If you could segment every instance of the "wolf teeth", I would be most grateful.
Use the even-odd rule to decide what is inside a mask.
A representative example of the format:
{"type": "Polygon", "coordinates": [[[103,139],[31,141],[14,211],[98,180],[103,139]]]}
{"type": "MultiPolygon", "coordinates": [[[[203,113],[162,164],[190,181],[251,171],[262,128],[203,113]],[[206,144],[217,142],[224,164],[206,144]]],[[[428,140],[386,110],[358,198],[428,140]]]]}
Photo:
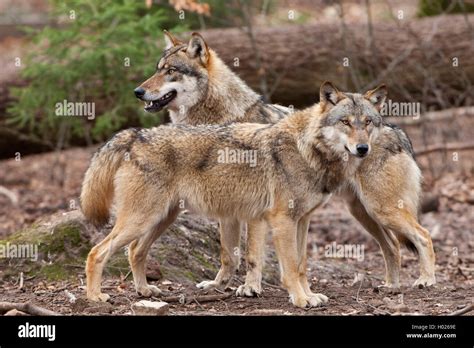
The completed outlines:
{"type": "Polygon", "coordinates": [[[159,99],[162,100],[166,99],[172,95],[172,93],[170,92],[164,95],[164,96],[159,99]]]}
{"type": "Polygon", "coordinates": [[[146,107],[151,107],[155,105],[158,105],[158,102],[161,101],[165,100],[172,96],[174,94],[171,92],[169,92],[157,100],[153,101],[146,101],[146,107]]]}

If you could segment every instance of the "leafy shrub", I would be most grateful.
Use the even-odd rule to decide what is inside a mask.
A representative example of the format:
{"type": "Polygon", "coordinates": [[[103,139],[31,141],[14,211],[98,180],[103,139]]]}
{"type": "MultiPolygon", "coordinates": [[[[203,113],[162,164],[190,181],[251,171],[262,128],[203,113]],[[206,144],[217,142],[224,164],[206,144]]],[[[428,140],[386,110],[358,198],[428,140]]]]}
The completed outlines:
{"type": "Polygon", "coordinates": [[[433,16],[439,15],[445,12],[451,14],[469,12],[474,12],[474,4],[461,0],[462,1],[444,0],[420,0],[418,8],[418,17],[433,16]]]}
{"type": "MultiPolygon", "coordinates": [[[[142,103],[137,101],[133,94],[133,89],[152,73],[163,46],[163,28],[176,33],[184,30],[235,25],[240,21],[240,3],[217,0],[207,0],[213,15],[208,17],[189,12],[176,12],[167,0],[162,0],[148,8],[145,0],[72,0],[68,1],[50,0],[52,24],[39,31],[27,30],[35,46],[24,60],[21,76],[30,83],[25,87],[11,89],[12,95],[17,101],[8,108],[8,123],[45,141],[63,143],[72,139],[73,144],[103,140],[119,129],[129,126],[152,126],[163,121],[163,114],[148,114],[144,112],[142,103]],[[73,103],[94,102],[95,118],[81,117],[62,117],[56,115],[56,105],[64,101],[73,103]]],[[[241,4],[252,5],[257,12],[264,2],[244,0],[241,4]]]]}
{"type": "Polygon", "coordinates": [[[169,28],[170,18],[174,18],[178,22],[177,15],[172,8],[164,6],[147,8],[144,1],[130,0],[73,0],[65,2],[61,0],[51,0],[52,17],[58,19],[54,25],[45,27],[39,32],[28,30],[36,46],[26,58],[20,75],[29,82],[28,86],[21,88],[12,88],[12,94],[18,100],[8,108],[9,117],[8,122],[46,140],[56,140],[60,134],[63,138],[83,139],[89,137],[95,140],[100,140],[126,125],[138,125],[149,126],[160,122],[160,117],[145,114],[142,110],[143,105],[134,98],[133,89],[153,72],[157,58],[161,53],[163,42],[162,29],[169,29],[175,32],[183,30],[185,26],[175,25],[169,28]],[[56,115],[56,105],[63,102],[93,102],[95,109],[95,119],[84,117],[61,117],[56,115]]]}

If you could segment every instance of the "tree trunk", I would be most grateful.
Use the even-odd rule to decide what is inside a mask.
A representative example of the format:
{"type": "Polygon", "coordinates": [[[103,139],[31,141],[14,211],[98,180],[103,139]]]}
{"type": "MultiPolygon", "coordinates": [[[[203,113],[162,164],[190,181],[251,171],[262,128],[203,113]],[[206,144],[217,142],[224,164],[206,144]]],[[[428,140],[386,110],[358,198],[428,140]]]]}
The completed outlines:
{"type": "Polygon", "coordinates": [[[207,30],[202,33],[209,45],[247,82],[258,91],[261,79],[266,78],[272,101],[297,107],[311,104],[318,100],[318,88],[323,81],[330,80],[342,89],[351,91],[367,89],[385,82],[388,86],[391,99],[420,102],[428,108],[446,108],[451,106],[468,105],[474,101],[472,84],[474,80],[474,33],[467,21],[474,22],[474,16],[464,17],[455,15],[428,18],[410,21],[396,19],[373,24],[373,36],[369,35],[368,26],[364,24],[342,25],[340,20],[330,24],[294,25],[282,27],[265,27],[253,29],[263,68],[257,71],[256,54],[248,34],[238,28],[207,30]]]}

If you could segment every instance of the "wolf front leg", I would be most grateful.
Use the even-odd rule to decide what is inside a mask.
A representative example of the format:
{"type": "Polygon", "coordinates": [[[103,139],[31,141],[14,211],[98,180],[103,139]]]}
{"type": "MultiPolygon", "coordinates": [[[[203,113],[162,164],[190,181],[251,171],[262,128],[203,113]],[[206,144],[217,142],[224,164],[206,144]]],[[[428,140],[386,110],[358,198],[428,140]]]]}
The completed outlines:
{"type": "Polygon", "coordinates": [[[236,292],[236,296],[244,296],[251,297],[260,295],[262,291],[261,283],[262,279],[262,268],[264,263],[265,249],[265,239],[268,226],[267,222],[263,219],[250,221],[248,224],[247,243],[247,253],[246,257],[247,261],[247,271],[245,283],[238,288],[236,292]]]}
{"type": "Polygon", "coordinates": [[[221,267],[215,279],[214,280],[204,281],[198,284],[197,287],[204,290],[209,290],[215,288],[225,288],[230,282],[240,264],[240,239],[242,224],[236,219],[220,219],[220,232],[221,254],[221,267]]]}
{"type": "Polygon", "coordinates": [[[298,225],[296,221],[286,216],[280,214],[269,218],[269,222],[272,229],[274,242],[280,265],[281,277],[282,284],[289,291],[290,300],[295,306],[303,308],[309,306],[317,306],[324,302],[327,302],[327,297],[321,294],[307,295],[300,281],[299,263],[300,259],[297,244],[297,239],[298,225]]]}

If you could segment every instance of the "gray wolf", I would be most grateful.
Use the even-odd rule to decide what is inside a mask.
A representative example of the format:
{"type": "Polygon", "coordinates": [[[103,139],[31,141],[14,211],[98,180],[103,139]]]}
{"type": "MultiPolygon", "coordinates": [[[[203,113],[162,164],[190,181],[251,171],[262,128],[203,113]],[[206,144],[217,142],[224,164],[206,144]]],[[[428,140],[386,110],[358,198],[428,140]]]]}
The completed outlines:
{"type": "MultiPolygon", "coordinates": [[[[416,250],[419,256],[420,266],[420,277],[415,281],[414,286],[429,286],[435,284],[435,257],[430,233],[418,223],[418,211],[421,189],[421,173],[415,161],[411,142],[406,134],[398,127],[384,123],[381,134],[372,145],[371,155],[366,158],[341,192],[351,213],[376,240],[380,246],[385,260],[386,272],[384,286],[396,289],[400,287],[400,244],[416,250]]],[[[230,122],[251,122],[269,124],[274,123],[289,115],[291,110],[281,106],[264,103],[259,95],[253,91],[234,73],[225,64],[207,44],[200,34],[194,33],[186,44],[165,31],[166,48],[158,63],[156,73],[139,86],[135,91],[136,96],[146,102],[145,110],[151,112],[168,109],[173,123],[190,125],[211,124],[226,124],[230,122]]],[[[221,244],[221,268],[214,280],[201,282],[198,286],[204,289],[226,286],[240,263],[239,254],[233,251],[239,248],[241,224],[237,221],[228,219],[220,222],[221,244]]],[[[256,285],[254,289],[246,289],[244,294],[251,295],[260,293],[261,287],[256,285]]]]}
{"type": "Polygon", "coordinates": [[[251,285],[260,281],[265,233],[271,229],[280,264],[282,285],[288,290],[291,302],[297,307],[316,306],[328,300],[326,296],[311,292],[306,275],[306,246],[307,222],[311,212],[326,201],[330,195],[356,175],[357,168],[369,154],[383,126],[379,110],[387,89],[382,86],[363,95],[339,92],[331,83],[326,82],[320,88],[320,103],[291,115],[274,124],[236,123],[224,126],[209,125],[195,126],[170,125],[146,129],[131,129],[120,132],[95,154],[86,173],[81,194],[81,203],[84,214],[93,223],[100,226],[108,221],[113,201],[116,208],[116,222],[110,234],[89,252],[86,268],[88,299],[105,302],[109,297],[100,290],[102,270],[110,255],[130,243],[129,258],[137,292],[146,296],[160,293],[157,288],[146,283],[145,260],[150,246],[177,216],[181,200],[193,211],[219,220],[232,219],[248,223],[248,271],[246,283],[251,285]],[[254,166],[218,160],[219,151],[224,148],[246,151],[257,151],[257,160],[254,166]]]}

